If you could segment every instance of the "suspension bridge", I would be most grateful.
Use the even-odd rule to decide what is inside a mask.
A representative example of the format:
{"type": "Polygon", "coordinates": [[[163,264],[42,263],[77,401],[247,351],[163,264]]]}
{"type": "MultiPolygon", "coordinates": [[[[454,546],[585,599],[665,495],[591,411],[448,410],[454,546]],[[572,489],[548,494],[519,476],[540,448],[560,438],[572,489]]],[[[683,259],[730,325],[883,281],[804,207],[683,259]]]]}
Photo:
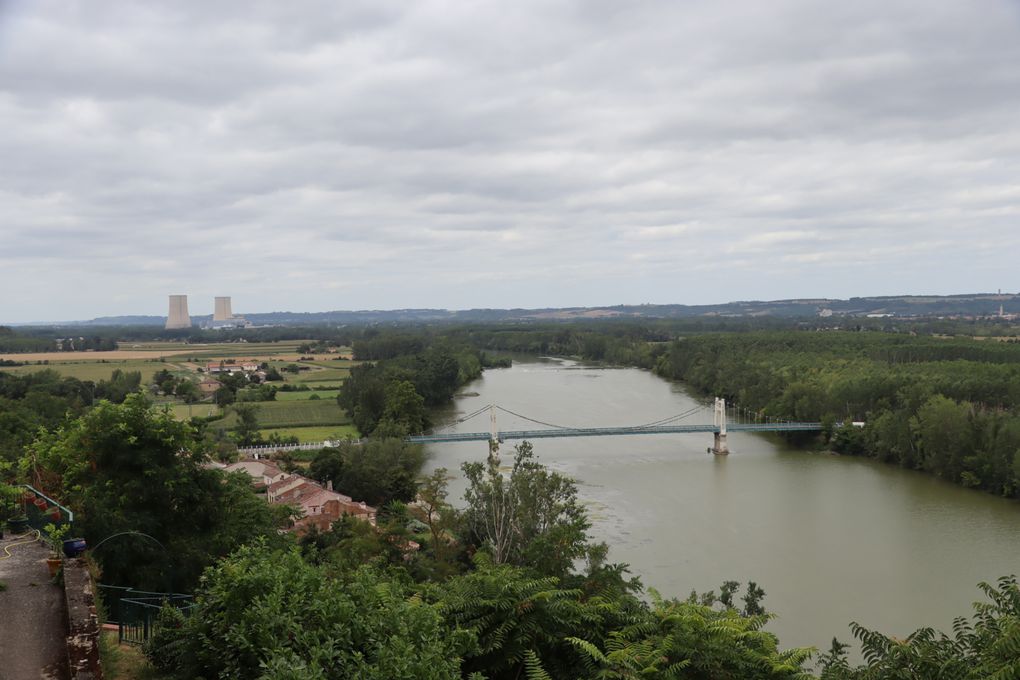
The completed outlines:
{"type": "MultiPolygon", "coordinates": [[[[606,427],[581,427],[560,425],[529,417],[495,404],[489,404],[427,434],[408,436],[405,441],[422,444],[481,441],[496,442],[550,438],[713,433],[713,444],[709,449],[713,454],[724,455],[729,453],[727,432],[809,432],[822,430],[821,423],[784,420],[731,404],[720,398],[716,398],[713,405],[698,405],[684,412],[641,425],[606,427]],[[497,412],[541,427],[540,429],[500,430],[497,423],[497,412]],[[452,428],[488,413],[490,424],[488,431],[454,432],[452,428]],[[712,412],[712,422],[696,422],[702,419],[706,421],[708,412],[712,412]]],[[[314,450],[336,445],[335,440],[291,445],[265,445],[238,449],[241,454],[260,455],[280,451],[314,450]]]]}
{"type": "Polygon", "coordinates": [[[542,421],[514,412],[495,404],[490,404],[462,417],[433,433],[407,437],[407,441],[415,443],[436,443],[474,441],[500,442],[510,440],[528,440],[546,438],[713,433],[713,445],[709,451],[721,455],[728,454],[727,432],[766,432],[821,431],[821,423],[791,421],[775,418],[733,405],[727,405],[725,399],[716,398],[713,406],[699,405],[684,412],[642,425],[607,427],[572,427],[542,421]],[[501,431],[497,426],[497,411],[539,425],[542,429],[510,430],[501,431]],[[491,419],[489,431],[469,432],[442,431],[487,413],[491,419]],[[713,419],[711,423],[691,422],[712,411],[713,419]]]}

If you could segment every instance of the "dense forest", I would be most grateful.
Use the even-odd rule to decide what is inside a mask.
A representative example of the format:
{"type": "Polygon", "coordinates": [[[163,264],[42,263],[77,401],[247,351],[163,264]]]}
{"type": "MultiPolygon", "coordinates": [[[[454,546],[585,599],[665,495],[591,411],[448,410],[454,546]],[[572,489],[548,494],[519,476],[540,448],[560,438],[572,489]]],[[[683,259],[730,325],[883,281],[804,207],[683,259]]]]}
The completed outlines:
{"type": "Polygon", "coordinates": [[[683,380],[701,392],[723,396],[744,407],[770,416],[824,422],[831,448],[839,453],[866,456],[931,473],[953,482],[1010,497],[1018,496],[1020,481],[1020,344],[962,338],[918,337],[873,333],[792,333],[788,332],[697,336],[674,341],[655,359],[654,370],[666,377],[683,380]],[[852,427],[852,421],[864,422],[864,428],[852,427]]]}
{"type": "Polygon", "coordinates": [[[429,426],[428,409],[449,403],[459,387],[480,376],[484,368],[510,364],[508,359],[497,360],[467,345],[443,338],[399,333],[363,336],[353,341],[354,360],[364,362],[352,368],[350,376],[341,387],[338,402],[347,412],[361,433],[401,437],[422,432],[429,426]]]}

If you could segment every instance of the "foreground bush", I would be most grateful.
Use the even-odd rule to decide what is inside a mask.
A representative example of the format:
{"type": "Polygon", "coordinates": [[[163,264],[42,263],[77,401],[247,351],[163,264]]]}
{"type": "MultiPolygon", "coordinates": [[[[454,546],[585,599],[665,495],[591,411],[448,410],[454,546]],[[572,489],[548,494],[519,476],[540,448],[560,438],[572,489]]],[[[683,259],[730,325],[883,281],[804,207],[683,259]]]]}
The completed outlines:
{"type": "Polygon", "coordinates": [[[238,678],[295,679],[358,678],[367,680],[459,678],[459,653],[471,636],[445,629],[436,609],[419,601],[400,581],[384,579],[367,567],[333,578],[321,568],[307,564],[296,551],[270,553],[258,545],[243,548],[203,575],[196,613],[187,620],[164,611],[162,629],[146,650],[153,664],[179,678],[238,678]]]}

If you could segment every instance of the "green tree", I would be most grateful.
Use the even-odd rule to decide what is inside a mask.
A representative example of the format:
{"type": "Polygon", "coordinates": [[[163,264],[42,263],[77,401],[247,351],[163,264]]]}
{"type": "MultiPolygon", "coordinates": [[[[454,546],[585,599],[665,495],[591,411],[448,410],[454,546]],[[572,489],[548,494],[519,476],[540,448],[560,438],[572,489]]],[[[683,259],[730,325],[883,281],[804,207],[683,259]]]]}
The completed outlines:
{"type": "Polygon", "coordinates": [[[990,602],[975,603],[975,613],[971,619],[960,617],[955,620],[952,636],[928,628],[918,629],[903,641],[852,623],[853,635],[860,641],[865,664],[851,667],[846,654],[846,646],[834,640],[832,650],[822,656],[822,680],[884,680],[888,678],[915,678],[927,680],[980,680],[1020,677],[1020,590],[1015,577],[1003,577],[995,587],[984,582],[979,586],[990,602]]]}
{"type": "Polygon", "coordinates": [[[114,369],[109,380],[103,380],[96,384],[95,393],[96,398],[106,399],[114,403],[122,403],[128,395],[138,390],[141,384],[141,373],[137,371],[123,371],[119,369],[114,369]]]}
{"type": "Polygon", "coordinates": [[[178,382],[175,387],[174,394],[189,404],[197,402],[201,399],[201,394],[198,387],[194,381],[185,379],[178,382]]]}
{"type": "Polygon", "coordinates": [[[237,423],[234,428],[234,436],[240,446],[249,446],[258,443],[261,439],[258,420],[258,406],[252,403],[238,403],[234,406],[234,410],[237,416],[237,423]]]}
{"type": "Polygon", "coordinates": [[[397,439],[379,439],[361,443],[346,441],[342,442],[335,448],[322,449],[314,460],[310,469],[312,476],[322,482],[332,481],[336,489],[354,498],[377,507],[394,500],[405,502],[413,501],[417,492],[417,478],[424,461],[422,448],[397,439]]]}
{"type": "Polygon", "coordinates": [[[388,579],[367,568],[339,574],[308,564],[297,551],[273,552],[263,546],[243,548],[207,572],[198,595],[198,610],[186,620],[168,613],[162,618],[164,625],[147,650],[153,662],[175,677],[296,679],[358,678],[364,680],[437,680],[461,678],[459,658],[470,642],[470,635],[446,628],[436,608],[413,598],[408,586],[398,580],[388,579]]]}
{"type": "Polygon", "coordinates": [[[454,508],[447,502],[448,492],[448,469],[438,468],[422,480],[419,486],[417,500],[411,511],[414,516],[429,528],[429,546],[436,561],[442,565],[449,565],[448,561],[455,543],[452,532],[456,522],[456,514],[454,508]]]}
{"type": "Polygon", "coordinates": [[[584,655],[582,676],[617,679],[646,678],[703,678],[707,680],[808,680],[812,676],[802,668],[811,655],[811,649],[795,649],[779,652],[777,637],[761,629],[770,618],[767,614],[746,617],[729,608],[720,611],[708,606],[690,602],[664,601],[653,591],[653,607],[648,622],[613,631],[604,645],[600,646],[578,636],[566,639],[584,655]]]}
{"type": "Polygon", "coordinates": [[[341,450],[333,447],[324,447],[317,452],[311,462],[308,469],[308,476],[324,484],[331,481],[335,485],[343,479],[344,458],[341,450]]]}
{"type": "Polygon", "coordinates": [[[372,364],[361,364],[352,368],[349,377],[341,386],[337,399],[338,403],[348,414],[359,431],[366,435],[373,433],[383,415],[386,405],[386,384],[382,369],[372,364]]]}
{"type": "Polygon", "coordinates": [[[498,456],[491,455],[487,463],[475,462],[464,463],[461,467],[469,483],[464,498],[467,504],[464,514],[471,538],[477,544],[489,550],[496,564],[528,565],[545,575],[564,575],[569,572],[575,560],[585,556],[589,551],[588,538],[589,520],[577,497],[576,485],[571,479],[549,470],[537,462],[529,441],[516,445],[513,465],[508,477],[503,477],[498,456]]]}
{"type": "Polygon", "coordinates": [[[385,388],[386,400],[379,428],[385,428],[387,432],[397,435],[419,434],[425,429],[427,422],[424,399],[415,389],[414,385],[409,381],[404,380],[390,382],[385,388]]]}
{"type": "Polygon", "coordinates": [[[973,448],[973,433],[971,425],[971,409],[969,405],[956,402],[944,396],[938,395],[930,398],[918,411],[915,422],[923,457],[925,469],[955,482],[959,481],[964,459],[973,448]]]}
{"type": "Polygon", "coordinates": [[[222,407],[234,403],[236,398],[235,391],[225,385],[220,387],[214,392],[213,397],[214,403],[222,407]]]}
{"type": "Polygon", "coordinates": [[[243,474],[225,475],[220,471],[206,468],[207,454],[190,426],[175,420],[171,414],[151,408],[142,394],[130,394],[122,406],[103,402],[81,417],[37,438],[22,461],[23,474],[33,478],[34,484],[76,511],[76,526],[93,547],[114,534],[132,532],[102,545],[93,555],[102,565],[105,582],[151,590],[188,592],[195,587],[202,569],[239,546],[261,535],[282,542],[277,532],[287,511],[267,504],[252,491],[250,478],[243,474]]]}

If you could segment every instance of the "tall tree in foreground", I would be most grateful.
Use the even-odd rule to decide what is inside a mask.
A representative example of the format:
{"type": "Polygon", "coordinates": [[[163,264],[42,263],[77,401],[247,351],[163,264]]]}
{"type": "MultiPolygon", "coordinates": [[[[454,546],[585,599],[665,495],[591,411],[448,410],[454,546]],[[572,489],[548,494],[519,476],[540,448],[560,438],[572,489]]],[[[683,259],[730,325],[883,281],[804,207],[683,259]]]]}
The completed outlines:
{"type": "Polygon", "coordinates": [[[514,462],[508,476],[503,475],[498,456],[491,455],[486,463],[470,462],[461,465],[469,484],[464,496],[467,506],[463,513],[472,540],[489,551],[494,563],[528,566],[545,575],[564,576],[570,571],[575,560],[586,556],[590,548],[587,531],[591,526],[583,507],[578,500],[576,485],[570,478],[551,471],[536,461],[531,443],[523,442],[515,447],[514,462]]]}

